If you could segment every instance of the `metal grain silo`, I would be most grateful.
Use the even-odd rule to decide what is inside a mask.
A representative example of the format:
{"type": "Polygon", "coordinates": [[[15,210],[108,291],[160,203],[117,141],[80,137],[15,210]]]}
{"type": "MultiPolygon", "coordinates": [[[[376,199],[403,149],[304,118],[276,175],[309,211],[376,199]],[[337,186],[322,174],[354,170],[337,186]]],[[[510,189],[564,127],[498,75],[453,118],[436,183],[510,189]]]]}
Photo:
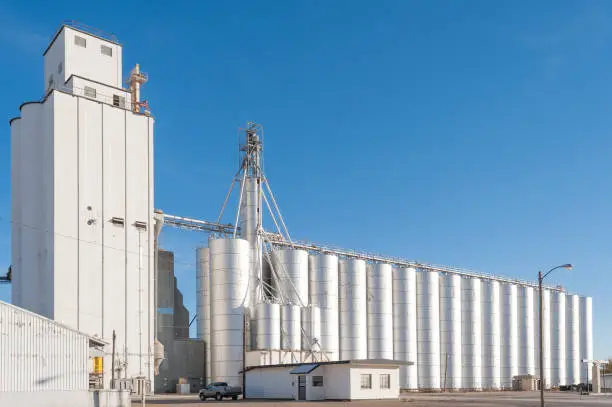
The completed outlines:
{"type": "Polygon", "coordinates": [[[377,263],[367,265],[367,319],[368,329],[367,334],[368,342],[367,346],[369,359],[393,359],[393,328],[392,277],[392,268],[391,264],[377,263]]]}
{"type": "Polygon", "coordinates": [[[580,383],[580,369],[581,365],[580,358],[580,336],[579,327],[580,305],[579,307],[580,300],[578,295],[571,295],[566,297],[567,301],[566,306],[566,320],[567,372],[567,380],[569,385],[580,383]]]}
{"type": "Polygon", "coordinates": [[[277,350],[281,349],[281,313],[279,304],[269,303],[260,303],[256,305],[255,312],[256,336],[255,349],[262,350],[277,350]]]}
{"type": "Polygon", "coordinates": [[[534,291],[533,287],[525,286],[520,286],[518,291],[519,299],[519,370],[519,375],[527,375],[525,374],[535,375],[535,342],[534,319],[534,291]]]}
{"type": "Polygon", "coordinates": [[[340,318],[340,359],[344,360],[355,359],[367,359],[367,310],[366,287],[366,264],[364,260],[356,259],[348,259],[339,261],[339,286],[340,318]]]}
{"type": "Polygon", "coordinates": [[[296,351],[301,349],[301,307],[294,305],[281,305],[281,349],[286,350],[292,350],[296,351]]]}
{"type": "Polygon", "coordinates": [[[462,357],[463,367],[462,371],[463,377],[463,388],[471,390],[482,390],[482,314],[481,310],[482,302],[482,287],[481,280],[477,278],[464,278],[462,282],[461,289],[462,340],[462,345],[463,353],[462,357]]]}
{"type": "Polygon", "coordinates": [[[302,344],[302,350],[307,351],[320,351],[322,350],[320,342],[321,334],[321,309],[316,306],[310,305],[301,309],[301,316],[302,332],[303,332],[301,344],[302,344]]]}
{"type": "Polygon", "coordinates": [[[209,238],[210,259],[211,337],[211,352],[210,356],[211,368],[211,381],[222,381],[237,386],[241,385],[242,377],[239,372],[243,367],[243,346],[245,314],[245,302],[248,298],[249,272],[249,244],[246,240],[238,239],[217,239],[209,238]]]}
{"type": "Polygon", "coordinates": [[[325,351],[330,361],[338,360],[339,356],[339,305],[338,294],[339,290],[338,275],[338,259],[336,255],[320,254],[313,254],[309,256],[309,279],[310,303],[321,308],[321,329],[320,342],[322,350],[325,351]]]}
{"type": "Polygon", "coordinates": [[[401,366],[399,372],[400,388],[411,390],[417,390],[417,368],[418,364],[417,353],[417,333],[416,298],[416,270],[413,268],[395,268],[393,271],[393,316],[394,360],[409,361],[415,364],[411,366],[401,366]]]}
{"type": "Polygon", "coordinates": [[[308,254],[305,250],[285,249],[279,249],[272,252],[273,272],[276,274],[273,280],[276,293],[281,299],[283,303],[304,306],[308,305],[308,254]]]}
{"type": "Polygon", "coordinates": [[[512,389],[512,380],[514,376],[518,375],[518,322],[517,285],[506,283],[502,285],[503,289],[502,304],[501,308],[502,313],[501,358],[502,389],[512,389]]]}
{"type": "Polygon", "coordinates": [[[488,281],[483,281],[482,314],[482,373],[483,377],[482,384],[483,389],[492,390],[497,390],[501,388],[501,324],[500,309],[501,305],[500,296],[500,283],[497,281],[490,280],[488,281]]]}
{"type": "Polygon", "coordinates": [[[551,386],[556,387],[567,384],[567,366],[566,327],[566,295],[564,292],[556,291],[552,293],[551,322],[551,386]]]}
{"type": "Polygon", "coordinates": [[[210,348],[210,278],[209,248],[199,248],[196,252],[196,298],[197,320],[197,337],[205,342],[205,368],[207,381],[211,377],[210,348]]]}
{"type": "MultiPolygon", "coordinates": [[[[580,297],[580,320],[579,324],[580,336],[580,357],[581,359],[593,360],[593,353],[592,308],[592,297],[580,297]]],[[[580,371],[581,383],[587,383],[587,371],[584,363],[580,363],[580,371]]],[[[592,367],[592,363],[588,363],[588,375],[591,376],[592,367]]]]}
{"type": "Polygon", "coordinates": [[[420,389],[432,391],[440,391],[440,324],[439,301],[439,272],[422,270],[417,273],[417,331],[418,385],[420,389]]]}
{"type": "Polygon", "coordinates": [[[448,390],[457,390],[462,388],[462,361],[461,318],[461,276],[454,274],[445,274],[440,276],[440,358],[441,388],[448,390]]]}
{"type": "MultiPolygon", "coordinates": [[[[540,374],[539,357],[540,359],[539,344],[539,330],[539,295],[536,295],[535,302],[534,319],[535,341],[535,369],[537,377],[542,377],[545,389],[550,389],[551,385],[551,325],[550,290],[544,289],[542,292],[543,301],[542,302],[542,318],[543,338],[542,342],[543,352],[543,375],[540,374]]],[[[534,293],[538,294],[537,289],[534,293]]]]}

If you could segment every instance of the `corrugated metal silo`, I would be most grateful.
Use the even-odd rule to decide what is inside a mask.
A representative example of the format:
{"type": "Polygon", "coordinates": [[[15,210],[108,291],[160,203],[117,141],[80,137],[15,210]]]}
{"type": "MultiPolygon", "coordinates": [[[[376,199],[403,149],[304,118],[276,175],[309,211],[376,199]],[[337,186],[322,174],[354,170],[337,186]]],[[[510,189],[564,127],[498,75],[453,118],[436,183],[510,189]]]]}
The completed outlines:
{"type": "Polygon", "coordinates": [[[281,305],[281,348],[285,350],[301,350],[301,307],[294,305],[281,305]]]}
{"type": "Polygon", "coordinates": [[[301,319],[303,334],[301,343],[302,345],[302,350],[307,351],[318,351],[322,350],[320,342],[321,334],[321,309],[316,306],[310,305],[301,309],[301,319]]]}
{"type": "Polygon", "coordinates": [[[367,268],[367,302],[368,344],[367,346],[369,359],[393,359],[393,335],[392,268],[391,264],[377,263],[374,264],[369,264],[367,268]]]}
{"type": "Polygon", "coordinates": [[[503,289],[502,304],[501,308],[502,312],[501,359],[502,388],[507,389],[512,389],[512,378],[518,374],[518,367],[519,363],[518,358],[518,305],[517,286],[513,284],[502,284],[503,289]]]}
{"type": "Polygon", "coordinates": [[[338,360],[339,356],[339,303],[338,294],[339,290],[338,275],[338,259],[336,255],[320,254],[314,254],[309,256],[309,281],[310,303],[321,308],[321,333],[320,342],[322,350],[326,352],[330,361],[338,360]]]}
{"type": "Polygon", "coordinates": [[[231,385],[241,386],[242,376],[238,373],[243,367],[243,331],[245,315],[245,302],[248,298],[249,268],[249,243],[241,239],[217,239],[209,238],[210,258],[211,338],[211,380],[227,382],[231,385]]]}
{"type": "Polygon", "coordinates": [[[439,276],[438,272],[428,271],[417,271],[417,331],[418,385],[420,389],[434,391],[440,391],[440,323],[439,300],[439,276]]]}
{"type": "Polygon", "coordinates": [[[566,297],[567,301],[566,306],[566,320],[567,372],[567,376],[568,384],[580,384],[580,369],[581,365],[580,360],[580,336],[579,327],[580,305],[579,307],[580,300],[578,295],[571,295],[566,297]]]}
{"type": "MultiPolygon", "coordinates": [[[[580,297],[580,351],[580,357],[581,359],[593,360],[592,313],[592,297],[580,297]]],[[[587,383],[587,368],[583,362],[580,365],[580,371],[581,383],[587,383]]],[[[588,375],[591,376],[592,367],[592,363],[588,363],[588,375]]]]}
{"type": "Polygon", "coordinates": [[[535,375],[535,347],[534,314],[534,291],[533,287],[525,286],[520,286],[518,291],[519,299],[519,364],[519,374],[524,375],[528,374],[535,375]]]}
{"type": "Polygon", "coordinates": [[[304,306],[308,305],[308,254],[305,250],[283,249],[279,249],[272,252],[273,270],[276,276],[273,280],[277,295],[286,303],[300,306],[304,306]]]}
{"type": "Polygon", "coordinates": [[[210,281],[209,279],[210,275],[209,252],[209,248],[199,248],[196,252],[197,261],[196,264],[196,297],[197,319],[197,337],[205,342],[205,362],[206,376],[207,380],[211,377],[210,348],[210,281]]]}
{"type": "Polygon", "coordinates": [[[365,261],[358,259],[348,259],[339,261],[339,281],[340,323],[340,359],[344,360],[353,359],[367,359],[367,310],[366,287],[366,265],[365,261]]]}
{"type": "Polygon", "coordinates": [[[417,338],[416,293],[416,270],[413,268],[397,268],[393,270],[393,324],[394,346],[394,360],[409,361],[415,364],[411,366],[401,366],[399,372],[400,388],[411,390],[417,390],[417,368],[418,364],[417,355],[417,338]]]}
{"type": "Polygon", "coordinates": [[[551,326],[551,386],[556,387],[567,384],[567,366],[566,327],[566,293],[557,291],[552,293],[551,326]]]}
{"type": "MultiPolygon", "coordinates": [[[[544,289],[542,293],[543,300],[542,305],[542,317],[543,339],[542,343],[543,351],[543,378],[545,389],[550,389],[551,385],[551,319],[550,290],[544,289]]],[[[535,290],[536,297],[535,300],[534,320],[535,340],[536,377],[540,377],[539,356],[540,358],[539,347],[539,295],[537,290],[535,290]]]]}
{"type": "Polygon", "coordinates": [[[481,310],[482,302],[482,287],[481,280],[477,278],[464,278],[461,286],[462,298],[461,310],[462,318],[462,344],[463,354],[462,358],[463,366],[463,388],[471,390],[482,390],[482,314],[481,310]]]}
{"type": "Polygon", "coordinates": [[[492,390],[497,390],[501,388],[501,324],[500,309],[501,305],[500,296],[500,283],[497,281],[483,281],[482,312],[482,319],[483,323],[482,328],[482,385],[483,389],[492,390]]]}
{"type": "Polygon", "coordinates": [[[256,305],[255,315],[256,331],[256,341],[255,348],[261,350],[277,350],[281,349],[281,313],[279,304],[267,303],[260,303],[256,305]]]}
{"type": "Polygon", "coordinates": [[[441,388],[446,389],[457,390],[462,388],[462,356],[461,323],[461,276],[454,274],[446,274],[440,276],[440,356],[441,388]]]}

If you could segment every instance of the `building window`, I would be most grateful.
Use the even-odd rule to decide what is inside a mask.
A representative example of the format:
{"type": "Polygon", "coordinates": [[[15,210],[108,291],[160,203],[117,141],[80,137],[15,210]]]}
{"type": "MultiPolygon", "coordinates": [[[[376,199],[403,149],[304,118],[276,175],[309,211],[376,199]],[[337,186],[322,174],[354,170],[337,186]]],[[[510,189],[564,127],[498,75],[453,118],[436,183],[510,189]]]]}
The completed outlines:
{"type": "Polygon", "coordinates": [[[312,376],[312,386],[315,387],[323,387],[323,376],[312,376]]]}
{"type": "Polygon", "coordinates": [[[96,98],[96,90],[97,89],[86,86],[84,88],[84,94],[86,97],[95,98],[96,98]]]}
{"type": "Polygon", "coordinates": [[[101,54],[111,57],[112,57],[112,48],[104,45],[101,45],[101,54]]]}
{"type": "Polygon", "coordinates": [[[113,105],[118,107],[125,108],[125,97],[124,97],[117,95],[113,95],[113,105]]]}
{"type": "Polygon", "coordinates": [[[63,69],[63,65],[62,62],[59,62],[58,67],[58,74],[61,74],[63,69]]]}
{"type": "Polygon", "coordinates": [[[370,374],[361,374],[360,377],[360,388],[363,389],[371,389],[372,387],[372,375],[370,374]]]}
{"type": "Polygon", "coordinates": [[[380,389],[390,389],[390,374],[381,374],[380,377],[380,389]]]}
{"type": "Polygon", "coordinates": [[[86,39],[82,37],[78,36],[75,36],[75,41],[74,41],[76,46],[84,47],[85,49],[86,45],[86,39]]]}

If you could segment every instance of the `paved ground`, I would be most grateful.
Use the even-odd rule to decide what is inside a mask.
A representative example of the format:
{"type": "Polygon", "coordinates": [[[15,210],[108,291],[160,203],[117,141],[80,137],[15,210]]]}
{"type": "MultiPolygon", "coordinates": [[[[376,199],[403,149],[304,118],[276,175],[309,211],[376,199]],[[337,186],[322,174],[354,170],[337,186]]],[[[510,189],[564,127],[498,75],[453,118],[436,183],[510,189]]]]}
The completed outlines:
{"type": "MultiPolygon", "coordinates": [[[[216,402],[211,400],[202,403],[196,395],[188,396],[165,395],[159,396],[146,400],[146,405],[158,407],[188,407],[198,404],[202,404],[214,406],[220,406],[237,404],[244,407],[276,406],[281,407],[306,406],[339,407],[347,405],[351,407],[368,407],[372,406],[391,407],[435,407],[439,406],[450,407],[540,407],[539,392],[498,392],[496,393],[467,393],[445,394],[403,394],[400,400],[386,401],[320,402],[271,401],[265,400],[250,401],[246,400],[216,402]]],[[[596,395],[582,396],[576,393],[555,392],[546,394],[546,407],[585,407],[612,406],[612,395],[594,396],[596,395]]],[[[133,400],[132,405],[140,405],[140,400],[133,400]]]]}

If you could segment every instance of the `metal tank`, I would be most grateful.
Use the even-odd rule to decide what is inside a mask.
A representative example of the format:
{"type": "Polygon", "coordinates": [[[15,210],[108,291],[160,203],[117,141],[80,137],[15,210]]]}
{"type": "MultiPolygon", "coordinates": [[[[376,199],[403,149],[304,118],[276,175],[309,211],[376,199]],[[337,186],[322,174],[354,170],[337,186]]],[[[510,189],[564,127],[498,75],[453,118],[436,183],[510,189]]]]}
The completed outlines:
{"type": "Polygon", "coordinates": [[[245,305],[254,310],[255,304],[262,299],[262,292],[258,289],[260,281],[262,277],[262,257],[263,249],[262,240],[257,231],[258,226],[262,224],[261,218],[262,216],[258,208],[261,208],[261,201],[260,186],[256,177],[248,176],[244,180],[243,197],[240,209],[240,223],[241,237],[249,242],[250,247],[249,260],[250,264],[249,271],[249,281],[248,288],[249,292],[248,301],[245,305]]]}
{"type": "Polygon", "coordinates": [[[540,373],[540,352],[539,345],[540,341],[539,304],[539,291],[534,289],[534,313],[533,318],[534,320],[535,372],[536,377],[541,377],[543,381],[545,389],[550,389],[551,383],[551,366],[550,351],[551,347],[550,328],[551,323],[550,314],[550,291],[546,289],[542,291],[543,302],[542,303],[542,318],[543,338],[542,342],[543,352],[543,374],[540,373]]]}
{"type": "Polygon", "coordinates": [[[481,280],[477,278],[463,278],[461,286],[461,311],[462,321],[461,325],[463,354],[462,359],[463,367],[462,371],[463,377],[463,388],[470,390],[482,390],[482,314],[481,310],[482,300],[482,287],[481,280]]]}
{"type": "Polygon", "coordinates": [[[285,249],[277,249],[272,252],[273,272],[273,280],[277,295],[283,303],[300,306],[304,306],[308,305],[308,254],[305,250],[285,249]]]}
{"type": "Polygon", "coordinates": [[[502,329],[501,340],[501,365],[502,389],[512,389],[512,378],[518,374],[518,302],[517,285],[506,283],[502,285],[503,294],[501,298],[502,302],[501,311],[502,309],[502,321],[501,325],[502,329]]]}
{"type": "Polygon", "coordinates": [[[209,238],[210,260],[211,347],[210,359],[211,367],[211,381],[221,381],[237,386],[241,386],[242,378],[240,372],[243,367],[243,357],[245,306],[248,302],[249,268],[249,243],[243,239],[209,238]]]}
{"type": "Polygon", "coordinates": [[[310,303],[321,308],[321,324],[320,345],[330,361],[338,360],[339,356],[339,306],[338,293],[339,289],[338,276],[338,259],[336,255],[320,254],[313,254],[309,256],[309,289],[310,303]]]}
{"type": "Polygon", "coordinates": [[[427,271],[422,270],[417,273],[417,333],[418,383],[419,389],[433,391],[440,391],[440,329],[439,296],[439,272],[427,271]]]}
{"type": "Polygon", "coordinates": [[[259,350],[277,350],[281,349],[281,307],[279,304],[271,303],[260,303],[256,305],[255,313],[256,339],[255,348],[259,350]]]}
{"type": "Polygon", "coordinates": [[[500,296],[500,283],[497,281],[490,280],[483,281],[482,310],[482,388],[486,390],[497,390],[501,389],[501,324],[500,309],[501,305],[500,296]]]}
{"type": "MultiPolygon", "coordinates": [[[[593,360],[593,345],[592,312],[592,297],[580,297],[579,308],[580,306],[580,320],[579,324],[580,338],[580,358],[582,359],[593,360]]],[[[588,367],[588,376],[591,377],[592,367],[593,363],[580,363],[580,371],[581,383],[587,383],[587,369],[586,364],[588,367]]]]}
{"type": "Polygon", "coordinates": [[[568,385],[576,384],[580,384],[580,369],[581,365],[580,360],[580,336],[579,327],[580,305],[579,307],[580,300],[578,295],[569,295],[567,298],[566,309],[566,339],[567,353],[567,377],[568,385]]]}
{"type": "Polygon", "coordinates": [[[518,291],[519,299],[519,370],[519,375],[535,375],[535,347],[534,314],[534,291],[533,287],[524,286],[520,286],[518,291]]]}
{"type": "Polygon", "coordinates": [[[281,305],[281,349],[286,350],[291,350],[296,351],[301,349],[301,308],[296,305],[281,305]]]}
{"type": "Polygon", "coordinates": [[[307,351],[321,351],[322,349],[320,342],[321,334],[321,309],[316,306],[310,305],[301,309],[301,316],[302,332],[303,332],[301,344],[302,344],[302,350],[307,351]]]}
{"type": "Polygon", "coordinates": [[[392,265],[383,263],[375,263],[367,265],[367,334],[368,342],[367,346],[369,359],[393,359],[393,334],[392,265]]]}
{"type": "Polygon", "coordinates": [[[566,357],[567,353],[566,340],[566,293],[557,291],[552,293],[551,310],[551,386],[556,387],[567,384],[567,366],[566,357]]]}
{"type": "Polygon", "coordinates": [[[366,264],[364,260],[356,259],[348,259],[339,261],[339,293],[340,315],[340,360],[361,359],[367,359],[367,312],[366,289],[366,264]]]}
{"type": "Polygon", "coordinates": [[[416,289],[416,270],[413,268],[395,268],[393,271],[393,337],[394,341],[393,345],[394,355],[393,359],[403,361],[409,361],[415,364],[411,366],[400,366],[399,373],[399,384],[400,388],[414,391],[418,389],[417,380],[418,376],[417,371],[418,362],[417,355],[417,338],[416,289]]]}
{"type": "Polygon", "coordinates": [[[441,388],[448,390],[458,390],[462,388],[462,356],[461,323],[461,276],[454,274],[446,274],[440,276],[440,356],[441,388]]]}
{"type": "Polygon", "coordinates": [[[205,342],[205,370],[207,379],[211,378],[210,347],[210,278],[209,248],[199,248],[196,252],[196,298],[197,320],[197,337],[205,342]]]}

